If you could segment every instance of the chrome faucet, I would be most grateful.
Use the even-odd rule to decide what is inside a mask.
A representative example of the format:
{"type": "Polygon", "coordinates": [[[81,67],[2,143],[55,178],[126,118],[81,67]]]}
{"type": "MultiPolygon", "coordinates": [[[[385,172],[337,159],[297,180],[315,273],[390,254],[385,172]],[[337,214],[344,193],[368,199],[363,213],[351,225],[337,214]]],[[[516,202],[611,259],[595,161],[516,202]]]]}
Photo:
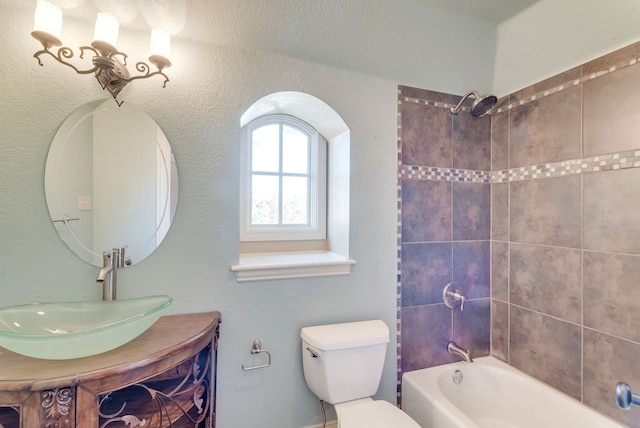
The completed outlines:
{"type": "Polygon", "coordinates": [[[447,348],[448,353],[452,355],[456,355],[460,356],[463,360],[470,363],[474,361],[469,350],[465,350],[457,345],[455,342],[452,341],[448,343],[447,348]]]}
{"type": "Polygon", "coordinates": [[[129,260],[125,260],[125,247],[120,248],[115,248],[110,252],[103,252],[103,267],[99,272],[95,281],[103,284],[103,300],[116,300],[117,282],[117,269],[131,264],[129,260]]]}
{"type": "Polygon", "coordinates": [[[103,293],[102,300],[116,300],[117,276],[117,268],[114,267],[114,259],[117,258],[115,249],[112,253],[107,252],[103,252],[103,268],[99,271],[96,282],[103,284],[103,293]]]}

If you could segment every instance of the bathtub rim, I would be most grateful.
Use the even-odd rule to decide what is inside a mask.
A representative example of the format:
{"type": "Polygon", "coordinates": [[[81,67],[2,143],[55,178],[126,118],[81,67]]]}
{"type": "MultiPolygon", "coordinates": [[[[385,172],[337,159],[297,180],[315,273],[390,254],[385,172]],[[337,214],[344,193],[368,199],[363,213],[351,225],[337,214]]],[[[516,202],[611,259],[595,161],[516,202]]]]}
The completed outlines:
{"type": "Polygon", "coordinates": [[[462,428],[479,427],[473,420],[451,402],[435,384],[428,388],[416,381],[428,372],[435,378],[445,371],[452,371],[459,367],[465,368],[475,364],[488,367],[493,370],[522,378],[535,384],[549,389],[560,396],[589,411],[609,422],[612,428],[617,427],[623,428],[627,426],[604,413],[563,392],[511,365],[493,356],[475,357],[473,363],[459,361],[421,369],[414,370],[402,373],[401,384],[401,408],[422,425],[433,422],[420,422],[421,417],[415,414],[411,406],[417,405],[419,411],[430,411],[428,403],[407,403],[406,389],[414,388],[424,401],[428,401],[429,393],[435,392],[437,400],[433,405],[432,411],[440,412],[440,415],[431,414],[432,418],[439,416],[448,418],[447,423],[453,428],[462,428]]]}

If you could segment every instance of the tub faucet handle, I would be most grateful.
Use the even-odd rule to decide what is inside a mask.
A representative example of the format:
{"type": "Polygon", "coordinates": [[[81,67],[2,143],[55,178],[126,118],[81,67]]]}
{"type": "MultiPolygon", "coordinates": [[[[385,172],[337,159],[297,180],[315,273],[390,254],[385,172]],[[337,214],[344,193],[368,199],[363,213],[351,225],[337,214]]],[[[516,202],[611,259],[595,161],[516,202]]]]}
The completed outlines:
{"type": "Polygon", "coordinates": [[[631,387],[627,384],[623,382],[618,382],[616,385],[616,402],[618,406],[622,409],[626,410],[630,409],[633,405],[640,406],[640,396],[632,393],[631,387]]]}

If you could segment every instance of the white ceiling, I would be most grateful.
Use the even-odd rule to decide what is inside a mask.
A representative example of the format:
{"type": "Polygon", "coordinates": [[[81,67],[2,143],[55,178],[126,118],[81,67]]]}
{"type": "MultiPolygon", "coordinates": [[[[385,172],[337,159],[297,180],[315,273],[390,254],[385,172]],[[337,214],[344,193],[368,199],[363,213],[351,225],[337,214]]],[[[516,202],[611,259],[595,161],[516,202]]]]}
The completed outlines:
{"type": "Polygon", "coordinates": [[[529,7],[539,0],[421,0],[427,3],[462,14],[486,20],[495,23],[501,23],[516,15],[529,7]]]}
{"type": "MultiPolygon", "coordinates": [[[[48,0],[64,9],[66,14],[76,17],[89,17],[94,20],[95,12],[100,10],[113,12],[122,24],[137,27],[142,14],[147,21],[168,21],[185,16],[189,9],[198,9],[201,15],[215,16],[221,13],[234,3],[223,0],[69,0],[48,0]]],[[[531,6],[540,0],[411,0],[407,2],[416,1],[461,15],[478,18],[496,24],[502,23],[531,6]]],[[[257,11],[266,8],[282,7],[287,2],[279,1],[272,2],[261,0],[257,0],[253,5],[257,11]]],[[[329,2],[323,5],[329,9],[333,3],[329,2]]]]}

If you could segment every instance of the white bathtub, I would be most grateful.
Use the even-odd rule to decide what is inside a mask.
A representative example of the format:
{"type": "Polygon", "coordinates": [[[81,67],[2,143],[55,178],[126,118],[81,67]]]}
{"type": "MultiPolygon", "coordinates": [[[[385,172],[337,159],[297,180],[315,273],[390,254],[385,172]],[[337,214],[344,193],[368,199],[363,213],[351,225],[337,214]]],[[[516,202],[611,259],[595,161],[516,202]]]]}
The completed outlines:
{"type": "MultiPolygon", "coordinates": [[[[595,428],[624,427],[581,403],[510,366],[492,357],[476,358],[473,363],[459,362],[405,373],[402,382],[402,408],[423,428],[547,428],[564,427],[595,428]],[[456,384],[453,379],[456,370],[462,375],[462,383],[456,384]]],[[[612,401],[614,392],[612,386],[612,401]]]]}

